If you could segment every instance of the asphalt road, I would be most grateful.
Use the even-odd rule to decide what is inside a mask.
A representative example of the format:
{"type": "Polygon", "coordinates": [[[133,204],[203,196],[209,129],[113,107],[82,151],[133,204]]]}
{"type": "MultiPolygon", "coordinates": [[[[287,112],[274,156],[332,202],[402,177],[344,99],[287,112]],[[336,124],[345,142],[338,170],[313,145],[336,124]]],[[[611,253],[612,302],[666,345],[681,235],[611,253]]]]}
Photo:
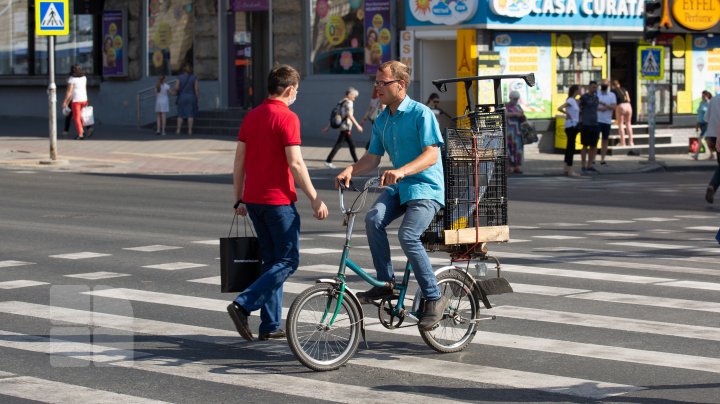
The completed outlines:
{"type": "MultiPolygon", "coordinates": [[[[460,353],[439,355],[424,344],[414,328],[393,331],[371,328],[356,357],[344,368],[330,373],[311,373],[295,360],[285,341],[246,342],[238,336],[224,308],[234,295],[219,293],[218,237],[226,235],[232,218],[230,177],[142,177],[0,170],[0,402],[202,402],[443,402],[717,402],[720,395],[720,251],[714,237],[720,222],[720,210],[702,200],[708,173],[687,172],[608,176],[576,179],[560,177],[513,177],[509,180],[511,243],[489,247],[503,262],[503,271],[516,293],[492,297],[496,320],[483,322],[473,344],[460,353]]],[[[296,295],[316,279],[329,276],[338,262],[344,228],[337,210],[337,197],[326,171],[317,171],[315,181],[333,214],[326,222],[313,220],[305,198],[297,204],[302,215],[301,267],[285,287],[285,309],[296,295]]],[[[360,221],[351,258],[362,266],[371,264],[360,221]]],[[[447,255],[432,253],[433,261],[441,266],[447,255]]],[[[358,277],[350,278],[355,289],[365,289],[358,277]]],[[[365,313],[371,320],[376,314],[371,305],[365,313]]],[[[251,327],[257,333],[258,317],[251,318],[251,327]]],[[[392,250],[402,268],[402,254],[392,250]]]]}

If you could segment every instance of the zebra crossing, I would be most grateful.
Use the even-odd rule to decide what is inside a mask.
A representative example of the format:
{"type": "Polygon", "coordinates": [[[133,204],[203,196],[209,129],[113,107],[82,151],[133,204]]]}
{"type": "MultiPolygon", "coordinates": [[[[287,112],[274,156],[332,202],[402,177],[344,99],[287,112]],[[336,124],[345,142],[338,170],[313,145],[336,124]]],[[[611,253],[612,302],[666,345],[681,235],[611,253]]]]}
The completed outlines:
{"type": "MultiPolygon", "coordinates": [[[[448,386],[463,392],[514,391],[536,392],[532,401],[620,400],[652,393],[656,386],[682,379],[712,385],[720,371],[720,269],[716,245],[688,242],[688,237],[652,242],[651,230],[618,231],[629,222],[659,223],[675,234],[709,233],[717,230],[700,225],[716,215],[640,217],[607,223],[612,219],[594,219],[581,223],[561,223],[513,228],[519,239],[530,239],[535,248],[518,251],[510,244],[490,247],[503,262],[502,271],[516,293],[491,297],[493,304],[471,346],[459,354],[437,355],[425,346],[414,327],[388,330],[377,321],[374,306],[365,306],[368,345],[344,368],[327,377],[305,372],[283,341],[243,342],[228,319],[224,309],[233,296],[219,294],[217,240],[199,240],[167,245],[138,243],[99,251],[70,251],[38,257],[2,257],[0,268],[0,356],[26,353],[45,357],[45,365],[56,364],[58,373],[68,364],[84,363],[88,370],[110,375],[118,368],[140,379],[152,377],[245,389],[257,397],[262,392],[300,401],[322,399],[341,402],[427,402],[480,401],[482,395],[448,395],[448,386]],[[133,267],[115,264],[131,254],[146,254],[146,264],[133,267]],[[40,268],[54,267],[54,277],[34,277],[40,268]],[[617,242],[619,236],[647,236],[643,241],[617,242]],[[382,377],[371,384],[362,375],[369,371],[382,377]],[[590,236],[602,241],[589,248],[582,242],[590,236]],[[597,224],[616,226],[612,231],[597,231],[597,224]],[[47,301],[54,292],[68,294],[61,299],[47,301]],[[192,356],[183,351],[195,343],[192,356]],[[574,229],[570,237],[560,229],[574,229]],[[617,372],[604,372],[600,369],[617,368],[617,372]]],[[[85,385],[58,380],[56,374],[25,368],[25,374],[7,363],[0,365],[0,395],[43,402],[112,401],[146,403],[175,401],[148,388],[119,392],[113,383],[85,385]],[[41,394],[42,390],[57,392],[53,397],[41,394]]],[[[300,268],[284,286],[284,316],[294,297],[318,279],[336,273],[342,233],[303,236],[300,268]]],[[[368,252],[359,245],[352,259],[365,266],[371,265],[368,252]]],[[[358,278],[350,275],[350,287],[358,291],[367,288],[358,278]]],[[[432,254],[433,265],[448,264],[443,254],[432,254]]],[[[396,262],[404,262],[400,252],[393,249],[396,262]]],[[[257,313],[253,313],[251,327],[258,325],[257,313]]]]}

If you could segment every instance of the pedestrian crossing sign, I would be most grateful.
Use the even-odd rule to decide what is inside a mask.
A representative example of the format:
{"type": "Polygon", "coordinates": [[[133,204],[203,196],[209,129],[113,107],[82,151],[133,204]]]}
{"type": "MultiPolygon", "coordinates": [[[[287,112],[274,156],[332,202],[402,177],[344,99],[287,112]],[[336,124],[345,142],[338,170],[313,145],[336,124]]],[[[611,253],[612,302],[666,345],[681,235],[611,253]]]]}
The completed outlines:
{"type": "Polygon", "coordinates": [[[638,62],[641,79],[650,80],[662,80],[664,76],[664,46],[640,46],[638,49],[638,62]]]}
{"type": "Polygon", "coordinates": [[[35,0],[35,19],[36,35],[69,35],[69,19],[70,15],[69,10],[68,0],[35,0]]]}

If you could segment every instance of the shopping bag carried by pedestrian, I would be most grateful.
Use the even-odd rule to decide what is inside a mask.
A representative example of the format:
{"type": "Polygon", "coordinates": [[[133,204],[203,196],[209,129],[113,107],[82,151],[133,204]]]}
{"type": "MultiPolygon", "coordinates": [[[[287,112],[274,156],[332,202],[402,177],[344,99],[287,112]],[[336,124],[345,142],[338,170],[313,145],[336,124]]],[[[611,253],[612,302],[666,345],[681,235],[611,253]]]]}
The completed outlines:
{"type": "Polygon", "coordinates": [[[89,105],[85,106],[81,109],[81,118],[83,126],[90,126],[94,125],[94,122],[93,107],[89,105]]]}
{"type": "Polygon", "coordinates": [[[221,283],[221,293],[241,292],[253,283],[262,274],[262,263],[259,243],[250,222],[251,237],[247,234],[248,224],[248,219],[244,216],[244,221],[245,233],[243,237],[239,237],[239,230],[238,215],[235,213],[228,237],[220,238],[221,283]],[[234,225],[236,230],[236,235],[232,238],[232,229],[234,225]]]}
{"type": "Polygon", "coordinates": [[[530,144],[534,143],[538,141],[538,136],[536,131],[534,127],[531,123],[525,121],[520,124],[520,130],[522,135],[523,143],[526,144],[530,144]]]}

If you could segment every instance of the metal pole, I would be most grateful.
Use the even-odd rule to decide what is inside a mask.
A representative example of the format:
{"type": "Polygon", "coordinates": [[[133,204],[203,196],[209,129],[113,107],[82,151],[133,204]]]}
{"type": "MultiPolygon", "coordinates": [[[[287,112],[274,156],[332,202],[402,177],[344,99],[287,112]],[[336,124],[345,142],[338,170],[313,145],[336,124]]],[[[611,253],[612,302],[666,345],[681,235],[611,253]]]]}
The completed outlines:
{"type": "Polygon", "coordinates": [[[48,38],[49,42],[48,50],[49,58],[48,69],[49,67],[49,85],[48,89],[49,103],[49,126],[50,148],[50,160],[53,161],[57,160],[57,124],[56,107],[57,99],[55,79],[55,73],[54,69],[55,65],[54,56],[54,47],[55,37],[51,34],[48,38]]]}
{"type": "MultiPolygon", "coordinates": [[[[647,108],[648,112],[648,126],[649,140],[648,161],[655,161],[655,102],[656,98],[655,89],[655,80],[650,80],[648,87],[648,95],[647,100],[648,104],[647,108]]],[[[655,46],[655,41],[653,38],[652,46],[655,46]]],[[[661,59],[658,63],[665,63],[661,59]]]]}

